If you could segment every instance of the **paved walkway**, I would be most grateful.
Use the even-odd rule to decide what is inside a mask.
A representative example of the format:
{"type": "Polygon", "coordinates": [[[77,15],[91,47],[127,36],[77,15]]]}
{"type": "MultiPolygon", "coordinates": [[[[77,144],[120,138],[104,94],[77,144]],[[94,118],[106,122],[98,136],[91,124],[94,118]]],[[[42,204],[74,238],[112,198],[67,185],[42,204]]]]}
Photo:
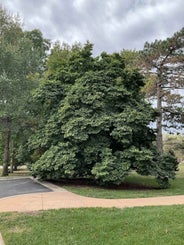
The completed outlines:
{"type": "Polygon", "coordinates": [[[184,204],[184,195],[175,196],[159,197],[144,198],[124,199],[107,199],[93,198],[81,196],[70,192],[66,190],[52,184],[45,182],[41,182],[48,187],[54,191],[52,192],[47,192],[32,194],[27,194],[9,197],[4,198],[0,198],[0,212],[15,211],[21,212],[25,212],[43,210],[65,208],[70,208],[93,207],[104,207],[108,208],[112,207],[123,208],[127,207],[150,206],[171,205],[180,204],[184,204]]]}
{"type": "Polygon", "coordinates": [[[11,179],[13,178],[1,179],[0,177],[0,198],[2,198],[17,195],[35,193],[49,192],[53,191],[51,190],[45,186],[44,186],[37,181],[32,178],[28,177],[20,177],[17,179],[18,178],[11,179]]]}

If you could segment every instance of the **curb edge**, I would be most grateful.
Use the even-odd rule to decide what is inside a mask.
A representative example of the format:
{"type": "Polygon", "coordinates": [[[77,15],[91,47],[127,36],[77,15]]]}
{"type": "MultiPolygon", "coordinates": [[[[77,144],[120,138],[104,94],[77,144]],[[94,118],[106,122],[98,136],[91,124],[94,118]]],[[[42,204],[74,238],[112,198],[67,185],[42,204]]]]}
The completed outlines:
{"type": "Polygon", "coordinates": [[[0,233],[0,245],[5,245],[3,238],[1,234],[1,231],[0,233]]]}

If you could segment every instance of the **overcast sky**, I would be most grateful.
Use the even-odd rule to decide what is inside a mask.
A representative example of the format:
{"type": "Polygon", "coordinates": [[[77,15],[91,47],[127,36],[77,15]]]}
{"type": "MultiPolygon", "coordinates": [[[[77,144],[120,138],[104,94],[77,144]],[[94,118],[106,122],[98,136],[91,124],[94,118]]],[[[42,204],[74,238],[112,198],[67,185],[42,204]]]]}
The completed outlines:
{"type": "Polygon", "coordinates": [[[36,28],[41,30],[45,38],[48,38],[54,41],[58,40],[71,44],[75,42],[75,41],[83,43],[88,40],[94,44],[94,53],[98,54],[105,51],[110,53],[124,49],[142,49],[145,42],[148,41],[150,42],[156,39],[163,39],[169,37],[175,32],[180,30],[184,25],[184,0],[0,0],[0,2],[3,6],[12,13],[19,13],[24,22],[24,29],[31,30],[36,28]]]}

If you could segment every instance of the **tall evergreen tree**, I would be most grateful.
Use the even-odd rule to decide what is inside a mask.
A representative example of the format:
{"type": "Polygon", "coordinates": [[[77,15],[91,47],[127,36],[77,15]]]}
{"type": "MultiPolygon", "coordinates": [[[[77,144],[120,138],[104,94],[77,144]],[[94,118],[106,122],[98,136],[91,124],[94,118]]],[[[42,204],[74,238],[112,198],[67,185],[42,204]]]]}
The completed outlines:
{"type": "Polygon", "coordinates": [[[170,128],[178,128],[180,124],[180,129],[182,128],[184,121],[184,100],[183,93],[178,91],[182,89],[184,92],[184,55],[183,51],[184,45],[184,27],[178,32],[173,35],[173,36],[162,41],[160,40],[156,40],[152,43],[145,43],[144,49],[141,53],[141,58],[140,62],[142,71],[147,74],[151,74],[151,79],[149,79],[146,87],[145,88],[148,97],[152,97],[156,98],[157,104],[157,109],[159,112],[157,119],[157,147],[161,154],[163,153],[163,145],[162,128],[164,127],[165,130],[170,130],[170,128]],[[163,120],[167,124],[165,125],[163,124],[163,120]]]}

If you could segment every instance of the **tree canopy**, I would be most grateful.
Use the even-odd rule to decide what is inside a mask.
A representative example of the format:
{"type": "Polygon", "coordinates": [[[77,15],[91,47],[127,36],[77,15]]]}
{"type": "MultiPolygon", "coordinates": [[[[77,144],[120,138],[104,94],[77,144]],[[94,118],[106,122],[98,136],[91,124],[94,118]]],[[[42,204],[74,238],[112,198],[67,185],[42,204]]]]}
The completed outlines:
{"type": "Polygon", "coordinates": [[[144,83],[142,75],[136,70],[130,69],[125,67],[124,59],[117,53],[110,55],[104,52],[98,57],[92,58],[92,45],[88,43],[82,47],[79,45],[71,48],[64,46],[55,46],[51,53],[47,63],[47,78],[35,92],[33,98],[34,108],[38,109],[32,113],[38,114],[38,110],[42,115],[39,126],[29,140],[28,145],[28,150],[32,158],[32,163],[30,167],[34,175],[43,178],[49,179],[72,178],[91,178],[102,184],[120,184],[130,171],[134,170],[143,175],[152,175],[162,182],[167,183],[169,178],[174,178],[177,162],[172,154],[161,156],[158,154],[153,144],[155,137],[155,133],[149,126],[150,122],[155,120],[157,113],[144,99],[141,93],[141,88],[144,83]]]}
{"type": "Polygon", "coordinates": [[[39,30],[23,31],[20,20],[16,16],[9,14],[7,10],[0,7],[0,51],[1,55],[0,64],[0,127],[5,144],[4,156],[4,163],[3,176],[8,174],[7,170],[9,162],[9,148],[11,133],[12,133],[18,130],[20,124],[27,115],[27,112],[23,109],[31,90],[37,86],[36,81],[32,79],[33,74],[39,73],[43,71],[43,63],[46,56],[46,51],[49,47],[49,41],[43,38],[42,34],[39,30]]]}

